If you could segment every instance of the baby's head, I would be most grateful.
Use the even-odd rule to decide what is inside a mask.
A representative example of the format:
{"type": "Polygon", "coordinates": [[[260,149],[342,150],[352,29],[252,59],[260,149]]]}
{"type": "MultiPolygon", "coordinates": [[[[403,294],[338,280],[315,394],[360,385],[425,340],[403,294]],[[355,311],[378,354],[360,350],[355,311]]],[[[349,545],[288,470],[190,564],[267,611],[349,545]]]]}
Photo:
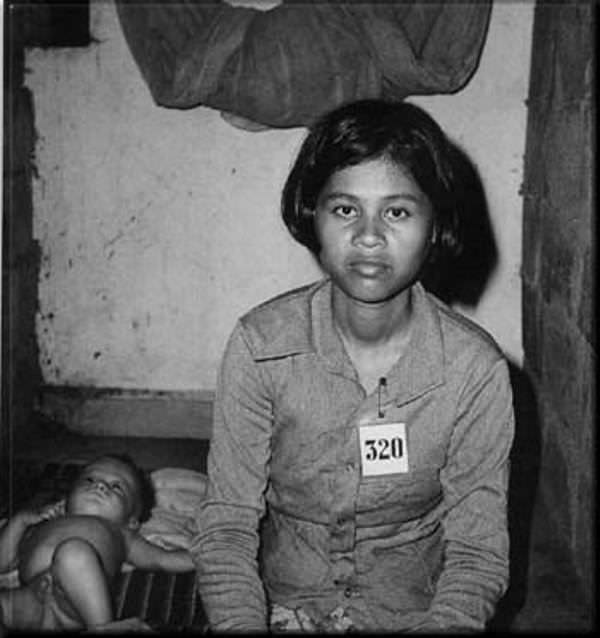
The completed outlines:
{"type": "Polygon", "coordinates": [[[149,478],[133,461],[128,455],[108,454],[99,457],[85,465],[71,489],[66,501],[66,514],[94,515],[106,518],[120,525],[135,529],[150,516],[150,512],[154,504],[154,490],[149,478]]]}

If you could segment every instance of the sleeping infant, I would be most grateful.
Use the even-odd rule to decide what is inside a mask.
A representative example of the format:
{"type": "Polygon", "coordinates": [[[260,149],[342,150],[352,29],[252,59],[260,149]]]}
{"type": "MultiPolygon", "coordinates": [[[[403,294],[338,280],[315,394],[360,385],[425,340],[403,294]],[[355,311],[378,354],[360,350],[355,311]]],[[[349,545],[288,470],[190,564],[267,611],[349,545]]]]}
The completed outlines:
{"type": "Polygon", "coordinates": [[[154,499],[151,482],[127,455],[104,455],[84,466],[66,498],[64,514],[48,518],[37,512],[21,511],[14,515],[0,531],[0,573],[17,568],[20,586],[13,589],[0,590],[0,636],[3,628],[37,630],[60,630],[98,627],[114,620],[113,591],[115,580],[124,562],[143,569],[160,569],[177,572],[195,569],[190,553],[182,548],[166,549],[148,541],[139,532],[140,524],[149,517],[154,499]]]}

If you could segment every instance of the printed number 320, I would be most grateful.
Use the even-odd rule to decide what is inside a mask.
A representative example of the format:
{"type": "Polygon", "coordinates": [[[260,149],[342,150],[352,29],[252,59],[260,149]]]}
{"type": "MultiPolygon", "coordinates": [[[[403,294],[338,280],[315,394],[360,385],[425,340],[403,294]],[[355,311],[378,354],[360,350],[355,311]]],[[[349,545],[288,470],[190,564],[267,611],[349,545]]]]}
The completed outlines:
{"type": "Polygon", "coordinates": [[[365,460],[370,461],[383,460],[398,459],[403,456],[403,440],[399,437],[390,438],[367,439],[364,441],[365,449],[365,460]]]}

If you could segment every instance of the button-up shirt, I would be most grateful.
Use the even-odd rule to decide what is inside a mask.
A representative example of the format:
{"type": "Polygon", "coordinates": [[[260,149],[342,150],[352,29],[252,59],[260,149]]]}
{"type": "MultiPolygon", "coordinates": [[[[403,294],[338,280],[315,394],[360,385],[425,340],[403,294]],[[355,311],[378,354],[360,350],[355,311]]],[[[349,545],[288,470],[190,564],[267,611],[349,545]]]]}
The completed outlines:
{"type": "Polygon", "coordinates": [[[200,531],[192,549],[198,569],[198,587],[212,627],[217,630],[264,630],[268,624],[268,604],[302,609],[317,620],[340,606],[359,630],[483,630],[508,582],[507,492],[509,457],[514,429],[512,399],[506,360],[488,333],[426,292],[419,283],[412,287],[414,321],[408,346],[375,391],[367,394],[333,324],[330,281],[326,279],[262,303],[239,320],[228,342],[218,379],[213,432],[208,461],[209,486],[206,500],[196,515],[200,531]],[[393,456],[404,460],[399,472],[370,476],[365,468],[370,452],[360,445],[360,432],[382,423],[401,424],[404,433],[393,441],[393,456]]]}

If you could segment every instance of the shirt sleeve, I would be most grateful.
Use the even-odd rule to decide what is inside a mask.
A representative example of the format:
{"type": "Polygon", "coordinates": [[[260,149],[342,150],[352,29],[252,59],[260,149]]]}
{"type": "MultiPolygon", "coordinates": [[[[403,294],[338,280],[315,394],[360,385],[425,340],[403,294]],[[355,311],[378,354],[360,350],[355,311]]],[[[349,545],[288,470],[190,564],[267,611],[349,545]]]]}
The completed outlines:
{"type": "Polygon", "coordinates": [[[502,359],[481,373],[482,365],[474,364],[460,395],[454,430],[451,438],[446,464],[440,474],[446,506],[444,520],[444,564],[424,626],[420,627],[420,631],[483,631],[508,583],[509,565],[509,545],[507,515],[507,495],[509,471],[509,456],[514,434],[514,419],[512,394],[506,361],[502,359]]]}
{"type": "Polygon", "coordinates": [[[234,330],[225,351],[218,379],[214,413],[213,431],[207,465],[209,482],[206,497],[197,514],[198,534],[191,549],[197,569],[198,589],[207,614],[211,629],[217,631],[265,631],[267,623],[265,596],[258,569],[259,523],[265,509],[265,491],[267,482],[272,418],[271,401],[257,365],[250,352],[240,324],[234,330]]]}

